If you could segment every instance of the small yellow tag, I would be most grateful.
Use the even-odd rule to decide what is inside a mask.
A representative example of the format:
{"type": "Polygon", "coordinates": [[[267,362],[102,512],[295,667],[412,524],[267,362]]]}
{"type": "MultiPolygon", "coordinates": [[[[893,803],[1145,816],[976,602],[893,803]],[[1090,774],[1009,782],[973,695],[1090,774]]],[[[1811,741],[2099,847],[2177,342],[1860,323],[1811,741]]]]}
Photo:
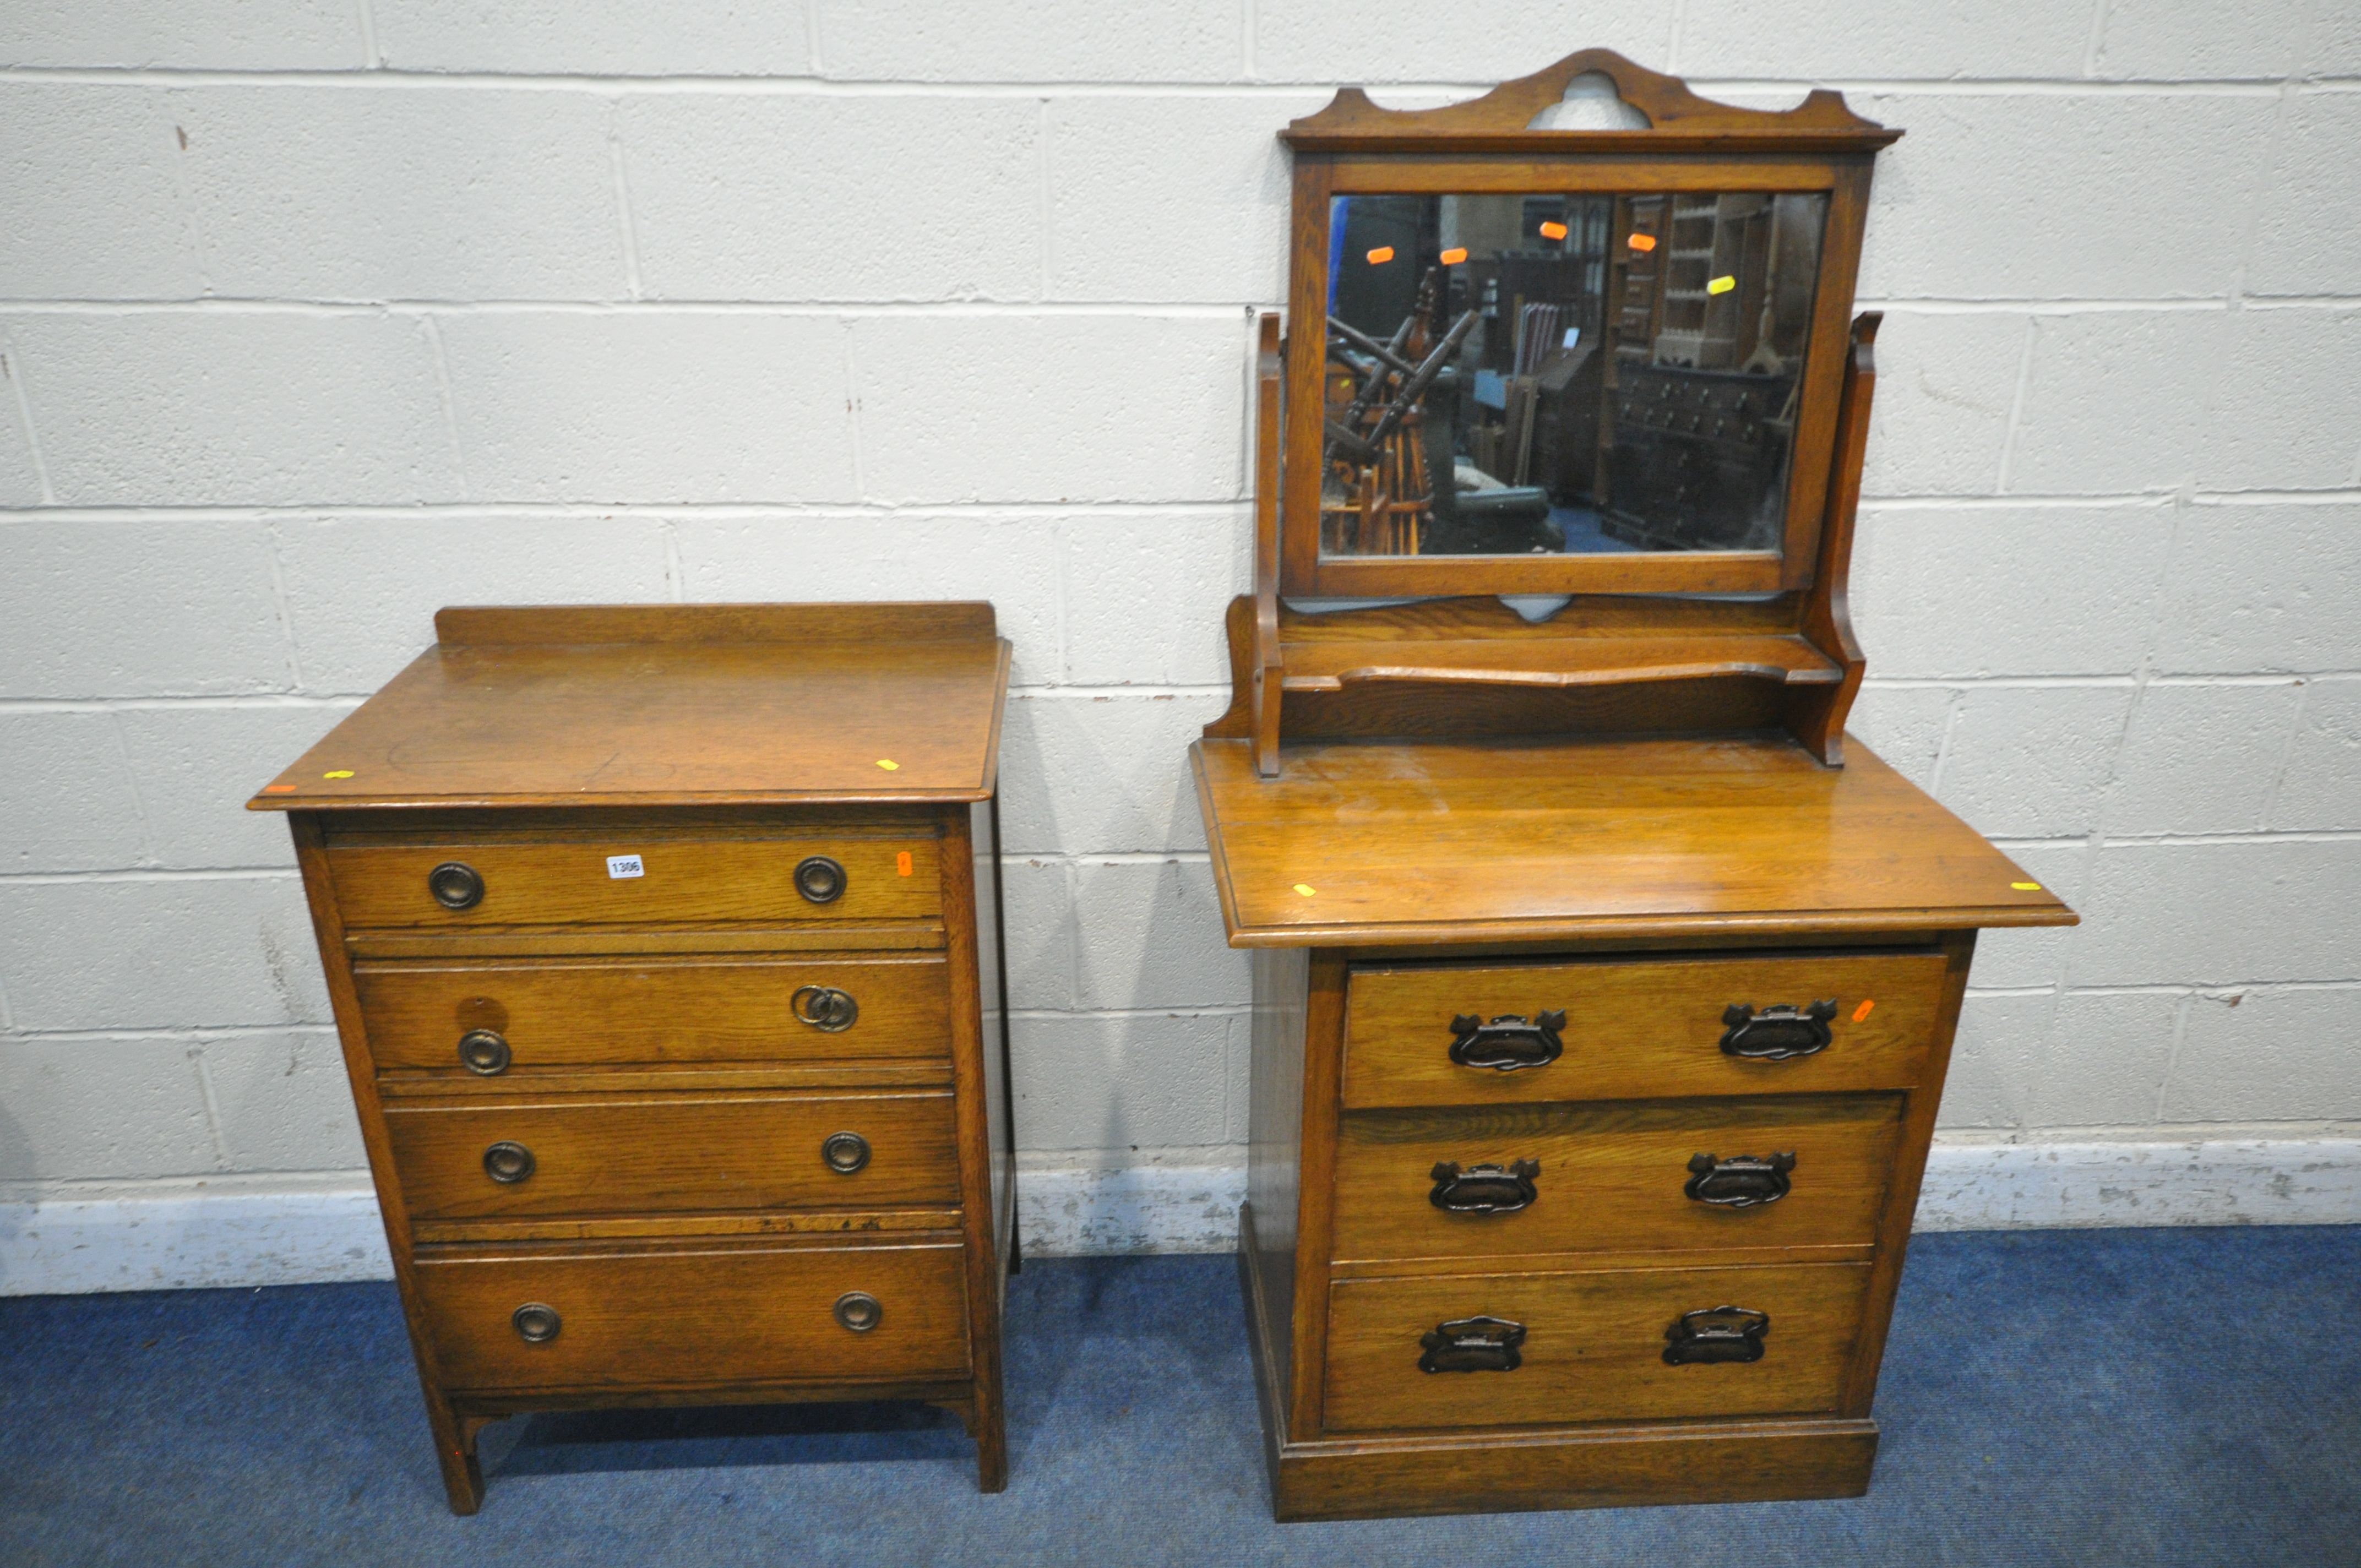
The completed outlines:
{"type": "Polygon", "coordinates": [[[355,776],[354,770],[336,770],[324,773],[323,778],[328,780],[348,779],[355,776]]]}
{"type": "Polygon", "coordinates": [[[900,764],[896,762],[887,759],[878,759],[875,765],[879,768],[885,771],[898,771],[900,764]]]}
{"type": "Polygon", "coordinates": [[[1708,294],[1717,296],[1733,291],[1737,285],[1734,276],[1725,275],[1712,279],[1707,283],[1707,291],[1708,294]]]}
{"type": "Polygon", "coordinates": [[[1314,895],[1316,891],[1313,887],[1303,883],[1296,883],[1293,890],[1302,896],[1310,897],[1314,895]]]}
{"type": "Polygon", "coordinates": [[[2014,890],[2022,891],[2042,891],[2041,883],[2034,882],[2014,882],[2011,885],[2014,890]]]}

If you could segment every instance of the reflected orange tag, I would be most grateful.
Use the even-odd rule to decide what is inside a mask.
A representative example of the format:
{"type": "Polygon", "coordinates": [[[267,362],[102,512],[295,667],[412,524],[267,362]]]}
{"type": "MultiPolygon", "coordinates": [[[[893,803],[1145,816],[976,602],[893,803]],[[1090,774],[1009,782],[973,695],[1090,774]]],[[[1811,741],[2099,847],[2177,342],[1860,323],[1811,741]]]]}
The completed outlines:
{"type": "Polygon", "coordinates": [[[1627,244],[1631,249],[1642,253],[1652,252],[1658,246],[1656,237],[1648,234],[1634,232],[1628,236],[1627,244]]]}
{"type": "Polygon", "coordinates": [[[913,859],[911,851],[897,852],[895,863],[897,873],[902,876],[906,877],[913,874],[913,859]]]}
{"type": "Polygon", "coordinates": [[[263,787],[261,793],[268,794],[277,794],[292,793],[296,790],[297,786],[291,784],[272,784],[263,787]]]}
{"type": "Polygon", "coordinates": [[[1459,265],[1466,260],[1468,253],[1465,247],[1455,247],[1442,251],[1439,259],[1442,264],[1447,266],[1459,265]]]}
{"type": "Polygon", "coordinates": [[[1382,265],[1393,259],[1396,253],[1393,247],[1379,247],[1367,251],[1366,259],[1369,265],[1382,265]]]}
{"type": "Polygon", "coordinates": [[[1725,275],[1710,280],[1707,285],[1707,291],[1709,295],[1719,295],[1733,291],[1737,285],[1734,276],[1725,275]]]}
{"type": "Polygon", "coordinates": [[[1553,240],[1563,240],[1567,236],[1568,229],[1565,224],[1554,221],[1544,221],[1539,225],[1539,232],[1543,237],[1553,240]]]}
{"type": "Polygon", "coordinates": [[[1875,1005],[1873,1000],[1863,1000],[1851,1014],[1851,1020],[1856,1023],[1864,1021],[1875,1005]]]}

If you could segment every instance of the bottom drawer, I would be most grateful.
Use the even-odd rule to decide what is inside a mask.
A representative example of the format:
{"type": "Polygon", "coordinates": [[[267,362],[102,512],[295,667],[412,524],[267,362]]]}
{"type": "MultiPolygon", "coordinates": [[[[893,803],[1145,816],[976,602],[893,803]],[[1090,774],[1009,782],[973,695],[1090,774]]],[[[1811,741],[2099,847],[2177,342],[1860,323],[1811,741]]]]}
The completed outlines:
{"type": "Polygon", "coordinates": [[[1339,1280],[1332,1284],[1323,1422],[1331,1430],[1458,1427],[1835,1411],[1861,1320],[1870,1266],[1817,1264],[1743,1268],[1667,1269],[1339,1280]],[[1668,1363],[1668,1332],[1686,1323],[1678,1353],[1699,1359],[1668,1363]]]}
{"type": "Polygon", "coordinates": [[[637,1389],[801,1381],[850,1382],[964,1376],[968,1366],[962,1248],[951,1244],[827,1248],[762,1246],[591,1253],[544,1251],[420,1257],[414,1272],[421,1304],[446,1386],[461,1391],[637,1389]],[[858,1296],[875,1303],[875,1322],[862,1329],[862,1310],[858,1296]]]}

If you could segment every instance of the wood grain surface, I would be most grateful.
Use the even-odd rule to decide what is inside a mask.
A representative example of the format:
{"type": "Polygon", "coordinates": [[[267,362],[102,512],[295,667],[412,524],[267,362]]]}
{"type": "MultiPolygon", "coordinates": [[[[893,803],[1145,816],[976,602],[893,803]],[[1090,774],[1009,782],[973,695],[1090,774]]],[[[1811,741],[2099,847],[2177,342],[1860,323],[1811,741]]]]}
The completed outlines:
{"type": "Polygon", "coordinates": [[[1874,1244],[1900,1124],[1901,1096],[1784,1096],[1741,1101],[1521,1106],[1348,1113],[1340,1124],[1333,1255],[1337,1262],[1433,1258],[1483,1258],[1645,1249],[1859,1246],[1874,1244]],[[1691,1157],[1703,1151],[1719,1157],[1795,1155],[1787,1195],[1747,1210],[1719,1207],[1686,1197],[1691,1157]],[[1504,1213],[1449,1213],[1432,1202],[1436,1164],[1506,1163],[1536,1160],[1535,1200],[1529,1208],[1504,1213]]]}
{"type": "Polygon", "coordinates": [[[354,971],[378,1069],[446,1071],[489,1087],[517,1081],[511,1074],[547,1067],[947,1058],[949,1050],[949,976],[941,954],[829,954],[773,959],[716,955],[626,959],[489,959],[357,962],[354,971]],[[854,998],[859,1012],[850,1027],[828,1033],[796,1017],[793,998],[805,986],[835,988],[854,998]],[[456,1049],[461,1036],[477,1028],[498,1032],[511,1050],[511,1074],[481,1079],[462,1066],[456,1049]]]}
{"type": "Polygon", "coordinates": [[[1947,963],[1938,952],[1590,959],[1526,963],[1422,964],[1356,968],[1348,983],[1344,1097],[1347,1106],[1522,1102],[1693,1095],[1738,1095],[1899,1088],[1914,1083],[1936,1027],[1947,963]],[[1564,1010],[1564,1055],[1544,1065],[1505,1071],[1456,1065],[1448,1058],[1456,1015],[1532,1017],[1564,1010]],[[1821,999],[1838,1002],[1829,1045],[1815,1054],[1777,1060],[1737,1058],[1720,1050],[1728,1006],[1806,1005],[1821,999]]]}
{"type": "Polygon", "coordinates": [[[412,1216],[442,1220],[827,1208],[855,1209],[960,1204],[961,1194],[950,1092],[840,1094],[575,1096],[553,1099],[402,1100],[387,1105],[386,1117],[392,1152],[412,1216]],[[534,1168],[523,1179],[504,1185],[486,1174],[485,1151],[500,1141],[530,1149],[534,1168]],[[866,1167],[842,1175],[822,1160],[822,1143],[840,1131],[860,1135],[872,1148],[866,1167]]]}
{"type": "Polygon", "coordinates": [[[414,1271],[420,1299],[446,1382],[452,1391],[627,1390],[793,1381],[819,1383],[964,1374],[967,1369],[962,1248],[956,1243],[822,1247],[708,1243],[573,1251],[552,1248],[436,1250],[419,1256],[414,1271]],[[862,1333],[847,1331],[833,1317],[834,1303],[851,1290],[872,1294],[884,1309],[877,1326],[862,1333]],[[554,1340],[528,1344],[511,1324],[515,1310],[530,1301],[556,1309],[562,1323],[554,1340]]]}
{"type": "Polygon", "coordinates": [[[569,841],[511,841],[456,837],[417,845],[332,838],[327,857],[346,925],[353,927],[418,927],[434,928],[679,921],[701,923],[916,918],[939,913],[939,842],[932,837],[855,837],[818,826],[785,837],[665,836],[651,825],[569,841]],[[481,902],[465,911],[446,909],[429,894],[428,875],[445,861],[463,862],[479,873],[485,885],[481,902]],[[815,855],[838,861],[846,874],[843,892],[829,903],[814,903],[796,889],[797,864],[815,855]],[[609,874],[608,858],[636,855],[643,874],[619,879],[609,874]]]}
{"type": "Polygon", "coordinates": [[[250,808],[500,805],[790,803],[817,797],[870,801],[977,800],[992,794],[1010,645],[993,632],[990,606],[702,606],[445,610],[440,641],[249,802],[250,808]]]}
{"type": "Polygon", "coordinates": [[[1816,1264],[1773,1267],[1515,1274],[1337,1281],[1331,1287],[1325,1424],[1329,1431],[1467,1427],[1617,1420],[1831,1412],[1837,1408],[1870,1274],[1865,1265],[1816,1264]],[[1686,1311],[1731,1304],[1770,1314],[1763,1357],[1751,1364],[1667,1365],[1665,1332],[1686,1311]],[[1525,1324],[1521,1365],[1512,1372],[1426,1373],[1420,1371],[1421,1338],[1442,1322],[1482,1314],[1525,1324]]]}
{"type": "Polygon", "coordinates": [[[1236,946],[1729,934],[1764,929],[1947,929],[1965,927],[2071,924],[2076,917],[2055,895],[1856,741],[1847,768],[1828,769],[1784,737],[1499,740],[1480,744],[1306,743],[1285,746],[1283,777],[1258,779],[1246,740],[1202,740],[1192,749],[1229,938],[1236,946]]]}

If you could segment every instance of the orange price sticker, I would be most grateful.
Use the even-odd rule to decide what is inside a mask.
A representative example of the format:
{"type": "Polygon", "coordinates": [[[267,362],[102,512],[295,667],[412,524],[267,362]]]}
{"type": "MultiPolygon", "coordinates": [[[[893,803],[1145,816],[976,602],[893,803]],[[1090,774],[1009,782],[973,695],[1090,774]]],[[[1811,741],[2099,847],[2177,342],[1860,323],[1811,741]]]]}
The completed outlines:
{"type": "Polygon", "coordinates": [[[1851,1020],[1856,1023],[1864,1021],[1875,1006],[1873,1000],[1863,1000],[1851,1014],[1851,1020]]]}
{"type": "Polygon", "coordinates": [[[1393,259],[1396,253],[1393,247],[1380,247],[1373,248],[1367,252],[1366,258],[1368,264],[1374,266],[1386,264],[1393,259]]]}
{"type": "Polygon", "coordinates": [[[1539,232],[1543,237],[1553,240],[1564,240],[1568,234],[1567,225],[1555,221],[1544,221],[1539,225],[1539,232]]]}
{"type": "Polygon", "coordinates": [[[263,786],[261,793],[268,794],[277,794],[292,793],[296,790],[297,786],[291,784],[273,784],[263,786]]]}
{"type": "Polygon", "coordinates": [[[895,861],[897,875],[907,877],[913,875],[913,858],[911,852],[905,850],[897,853],[895,861]]]}
{"type": "Polygon", "coordinates": [[[1454,247],[1441,252],[1439,258],[1442,265],[1452,266],[1461,264],[1466,260],[1468,253],[1465,247],[1454,247]]]}
{"type": "Polygon", "coordinates": [[[1627,244],[1631,249],[1642,253],[1652,252],[1656,247],[1658,242],[1655,236],[1648,234],[1634,232],[1628,236],[1627,244]]]}

